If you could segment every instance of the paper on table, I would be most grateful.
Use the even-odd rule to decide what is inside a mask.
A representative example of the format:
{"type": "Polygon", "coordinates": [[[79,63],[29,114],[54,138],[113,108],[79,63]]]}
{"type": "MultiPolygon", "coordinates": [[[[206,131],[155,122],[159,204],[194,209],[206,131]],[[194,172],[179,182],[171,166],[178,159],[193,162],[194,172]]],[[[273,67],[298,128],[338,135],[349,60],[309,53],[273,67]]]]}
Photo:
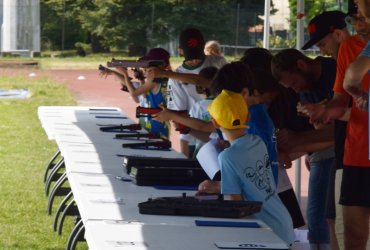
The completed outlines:
{"type": "Polygon", "coordinates": [[[128,119],[127,117],[121,116],[108,116],[99,115],[95,116],[95,118],[106,119],[128,119]]]}
{"type": "Polygon", "coordinates": [[[106,241],[108,245],[117,248],[131,249],[140,250],[146,250],[148,246],[145,242],[141,241],[121,241],[117,240],[117,241],[112,240],[110,241],[106,241]]]}
{"type": "Polygon", "coordinates": [[[286,244],[282,243],[268,243],[248,242],[215,242],[215,244],[218,248],[225,249],[289,249],[289,248],[286,244]]]}
{"type": "Polygon", "coordinates": [[[291,189],[292,189],[292,185],[290,181],[289,177],[287,173],[287,170],[280,166],[279,165],[278,175],[278,179],[279,185],[277,185],[277,193],[283,192],[288,190],[291,189]]]}
{"type": "Polygon", "coordinates": [[[305,243],[309,243],[308,238],[308,230],[306,229],[296,229],[294,230],[295,236],[295,242],[305,243]]]}
{"type": "Polygon", "coordinates": [[[211,179],[215,178],[216,173],[220,171],[220,167],[218,163],[218,156],[221,151],[217,148],[217,139],[212,139],[204,145],[201,148],[198,153],[196,157],[198,161],[202,167],[209,177],[211,179]]]}
{"type": "Polygon", "coordinates": [[[256,228],[260,228],[261,226],[256,222],[237,221],[222,221],[216,220],[218,221],[202,220],[195,220],[195,224],[198,226],[206,226],[211,227],[209,226],[218,227],[239,227],[256,228]]]}
{"type": "Polygon", "coordinates": [[[117,197],[119,198],[111,198],[101,199],[91,200],[92,203],[110,204],[114,204],[125,205],[125,204],[124,200],[125,199],[117,197]]]}
{"type": "Polygon", "coordinates": [[[87,187],[108,187],[111,186],[107,184],[93,183],[82,183],[79,185],[87,187]]]}

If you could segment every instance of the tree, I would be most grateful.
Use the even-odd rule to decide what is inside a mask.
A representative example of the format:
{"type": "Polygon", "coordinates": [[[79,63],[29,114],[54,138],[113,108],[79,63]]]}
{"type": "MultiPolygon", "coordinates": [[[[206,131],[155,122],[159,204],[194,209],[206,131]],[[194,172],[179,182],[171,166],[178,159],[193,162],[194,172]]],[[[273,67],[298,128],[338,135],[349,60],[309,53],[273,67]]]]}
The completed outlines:
{"type": "Polygon", "coordinates": [[[234,44],[237,35],[244,42],[250,42],[248,28],[260,22],[256,15],[263,14],[263,2],[259,0],[201,0],[78,0],[41,0],[42,16],[42,35],[50,40],[53,48],[61,48],[61,41],[64,40],[64,47],[68,49],[73,48],[76,42],[85,43],[91,43],[94,52],[110,49],[116,49],[131,48],[131,52],[137,51],[138,55],[144,53],[146,48],[162,45],[172,41],[177,41],[180,31],[187,27],[193,27],[198,28],[203,32],[206,39],[214,39],[224,44],[234,44]],[[236,11],[240,11],[240,19],[236,20],[236,11]],[[64,33],[64,39],[61,38],[64,33]]]}
{"type": "Polygon", "coordinates": [[[173,32],[173,36],[177,37],[182,30],[188,27],[194,27],[199,28],[207,39],[216,39],[222,42],[229,39],[233,33],[230,27],[232,23],[232,17],[234,12],[233,3],[235,1],[218,1],[215,5],[215,1],[209,0],[198,1],[196,0],[184,0],[182,1],[178,1],[172,7],[171,15],[168,15],[168,21],[171,25],[173,32]]]}
{"type": "Polygon", "coordinates": [[[165,16],[164,13],[168,13],[171,11],[170,6],[162,1],[138,0],[124,0],[120,1],[114,0],[104,1],[97,4],[98,11],[93,13],[91,12],[86,14],[83,19],[84,27],[90,30],[95,34],[102,37],[103,44],[110,47],[123,48],[130,46],[130,47],[143,48],[157,44],[163,43],[168,41],[168,37],[164,36],[169,28],[167,21],[161,16],[165,16]]]}
{"type": "Polygon", "coordinates": [[[76,42],[86,42],[87,34],[81,27],[79,20],[72,16],[74,6],[69,3],[74,1],[46,0],[40,0],[40,9],[41,25],[40,25],[42,41],[42,48],[43,50],[47,49],[56,50],[64,48],[67,49],[73,49],[76,42]]]}
{"type": "Polygon", "coordinates": [[[202,30],[206,36],[214,39],[218,37],[225,38],[230,36],[230,31],[228,25],[231,15],[229,1],[218,1],[216,5],[212,0],[198,1],[194,0],[180,1],[124,0],[110,0],[108,1],[95,1],[95,10],[87,10],[81,13],[80,19],[83,28],[102,38],[102,42],[105,46],[123,48],[128,46],[143,47],[151,47],[166,43],[177,36],[182,29],[189,26],[196,27],[202,30]]]}
{"type": "MultiPolygon", "coordinates": [[[[348,0],[327,0],[323,1],[309,0],[305,0],[305,20],[307,24],[314,16],[315,16],[321,13],[326,10],[340,10],[345,11],[344,8],[348,4],[348,0]],[[341,2],[340,6],[337,2],[341,2]]],[[[290,29],[291,31],[294,35],[294,37],[296,33],[297,17],[297,0],[289,0],[290,16],[290,29]]],[[[307,26],[306,24],[305,27],[307,26]]]]}

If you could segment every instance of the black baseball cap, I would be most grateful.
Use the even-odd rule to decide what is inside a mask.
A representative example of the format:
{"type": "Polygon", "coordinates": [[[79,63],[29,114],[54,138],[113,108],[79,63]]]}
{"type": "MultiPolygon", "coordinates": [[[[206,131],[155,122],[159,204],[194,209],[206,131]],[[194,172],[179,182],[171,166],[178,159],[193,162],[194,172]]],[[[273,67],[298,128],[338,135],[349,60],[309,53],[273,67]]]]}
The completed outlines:
{"type": "Polygon", "coordinates": [[[332,33],[336,29],[341,29],[346,27],[346,23],[345,20],[346,14],[340,11],[326,11],[314,17],[309,23],[307,28],[310,38],[308,42],[302,47],[302,50],[306,50],[314,45],[322,39],[328,34],[332,33]]]}
{"type": "Polygon", "coordinates": [[[204,51],[205,41],[203,35],[200,30],[199,30],[195,28],[187,28],[181,32],[179,40],[179,46],[183,51],[185,59],[186,60],[199,59],[203,59],[205,56],[204,51]]]}

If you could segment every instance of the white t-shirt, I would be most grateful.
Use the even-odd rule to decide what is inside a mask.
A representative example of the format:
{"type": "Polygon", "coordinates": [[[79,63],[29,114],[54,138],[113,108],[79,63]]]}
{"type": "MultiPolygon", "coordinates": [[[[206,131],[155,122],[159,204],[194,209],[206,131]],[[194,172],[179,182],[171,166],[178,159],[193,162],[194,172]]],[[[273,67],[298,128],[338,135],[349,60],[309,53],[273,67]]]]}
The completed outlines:
{"type": "MultiPolygon", "coordinates": [[[[168,89],[167,98],[167,108],[173,110],[186,110],[190,111],[191,108],[194,104],[202,99],[201,95],[197,93],[195,84],[189,84],[170,78],[168,82],[167,91],[168,89]]],[[[206,56],[203,63],[199,67],[195,68],[190,68],[183,64],[176,69],[176,72],[183,73],[198,74],[200,70],[206,67],[213,66],[217,68],[221,67],[227,63],[224,58],[217,57],[211,56],[206,56]]]]}
{"type": "MultiPolygon", "coordinates": [[[[189,112],[189,116],[193,118],[196,118],[205,121],[211,121],[212,119],[208,111],[208,105],[213,101],[210,99],[204,99],[197,102],[191,107],[191,108],[189,112]]],[[[190,142],[195,142],[196,144],[201,143],[193,136],[189,134],[181,134],[180,137],[180,139],[190,142]]]]}

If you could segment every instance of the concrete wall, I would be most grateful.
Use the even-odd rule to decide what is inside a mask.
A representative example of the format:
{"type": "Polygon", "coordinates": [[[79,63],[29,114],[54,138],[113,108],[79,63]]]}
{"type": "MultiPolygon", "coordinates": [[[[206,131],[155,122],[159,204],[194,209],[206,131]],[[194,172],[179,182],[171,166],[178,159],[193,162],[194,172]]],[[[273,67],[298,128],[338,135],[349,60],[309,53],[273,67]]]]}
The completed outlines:
{"type": "Polygon", "coordinates": [[[1,43],[1,52],[28,53],[40,53],[40,0],[0,0],[1,43]]]}

